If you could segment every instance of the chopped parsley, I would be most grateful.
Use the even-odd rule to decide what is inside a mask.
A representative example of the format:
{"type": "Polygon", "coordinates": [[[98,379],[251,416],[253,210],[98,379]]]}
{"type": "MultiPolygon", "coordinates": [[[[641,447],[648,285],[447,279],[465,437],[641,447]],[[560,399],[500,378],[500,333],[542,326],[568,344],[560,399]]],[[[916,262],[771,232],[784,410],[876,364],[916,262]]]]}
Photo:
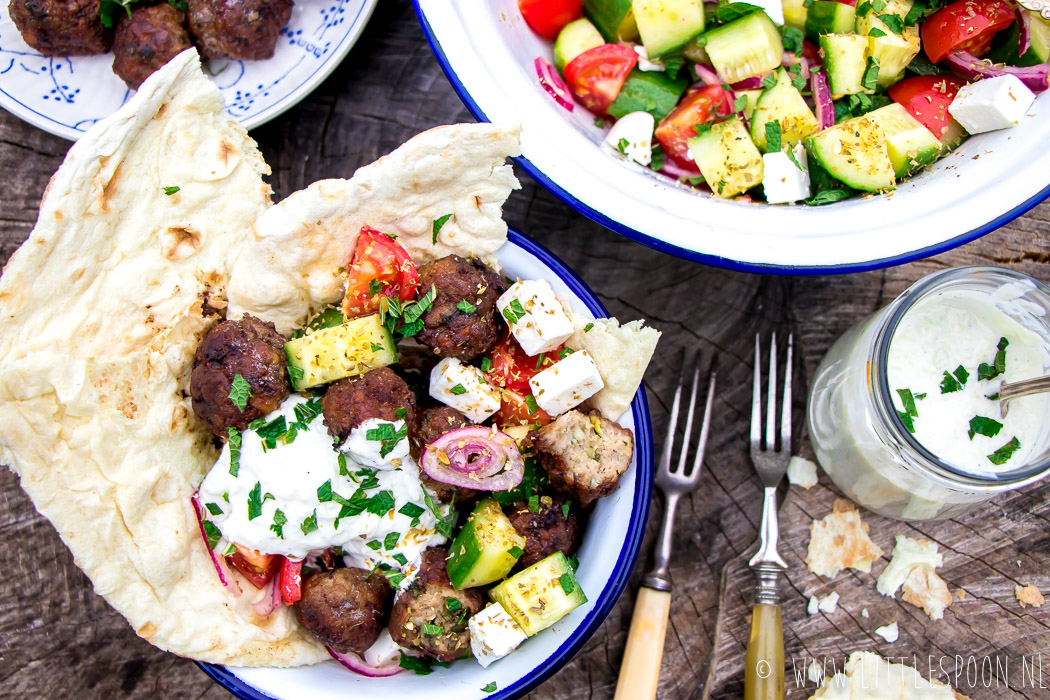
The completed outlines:
{"type": "Polygon", "coordinates": [[[402,340],[415,336],[423,327],[424,323],[421,317],[431,308],[438,292],[432,284],[430,290],[417,300],[403,304],[395,298],[382,297],[380,301],[380,317],[384,326],[392,335],[397,334],[397,338],[402,340]]]}
{"type": "Polygon", "coordinates": [[[372,540],[366,543],[366,545],[369,548],[375,551],[379,551],[382,547],[382,543],[377,540],[372,540]]]}
{"type": "Polygon", "coordinates": [[[575,589],[575,587],[572,574],[566,572],[559,577],[559,581],[563,590],[566,595],[572,594],[575,589]]]}
{"type": "Polygon", "coordinates": [[[915,402],[916,397],[915,397],[910,389],[898,389],[897,392],[901,399],[904,410],[910,417],[918,417],[918,413],[915,402]]]}
{"type": "Polygon", "coordinates": [[[451,218],[452,214],[446,214],[433,221],[432,228],[432,244],[437,244],[438,240],[438,235],[441,229],[447,221],[451,218]]]}
{"type": "Polygon", "coordinates": [[[306,535],[318,529],[316,514],[316,509],[315,509],[310,516],[303,520],[300,527],[303,534],[306,535]]]}
{"type": "Polygon", "coordinates": [[[903,34],[905,27],[905,20],[894,14],[879,14],[878,17],[894,34],[903,34]]]}
{"type": "Polygon", "coordinates": [[[574,572],[578,570],[579,564],[578,558],[575,554],[569,557],[569,561],[570,565],[574,572]]]}
{"type": "Polygon", "coordinates": [[[782,146],[782,137],[781,126],[779,120],[766,121],[765,128],[765,133],[767,141],[766,152],[777,152],[781,150],[782,146]]]}
{"type": "Polygon", "coordinates": [[[399,553],[392,554],[392,558],[396,561],[402,566],[407,565],[407,558],[403,554],[399,553]]]}
{"type": "Polygon", "coordinates": [[[391,491],[384,490],[376,494],[369,499],[365,509],[368,512],[379,516],[383,516],[395,506],[395,500],[391,491]]]}
{"type": "Polygon", "coordinates": [[[202,525],[204,529],[206,536],[209,549],[214,551],[222,537],[221,532],[215,524],[208,520],[202,520],[202,525]]]}
{"type": "Polygon", "coordinates": [[[1000,400],[1000,396],[999,392],[994,392],[996,393],[989,394],[985,396],[985,398],[991,400],[996,401],[1000,400]]]}
{"type": "Polygon", "coordinates": [[[785,50],[796,54],[800,54],[803,46],[804,32],[800,29],[791,26],[786,25],[779,27],[782,38],[783,45],[785,50]]]}
{"type": "Polygon", "coordinates": [[[957,392],[962,390],[962,384],[953,376],[949,372],[945,371],[940,386],[941,393],[944,394],[957,392]]]}
{"type": "Polygon", "coordinates": [[[695,132],[698,136],[708,133],[712,127],[712,122],[702,122],[694,125],[693,128],[695,132]]]}
{"type": "Polygon", "coordinates": [[[988,455],[988,459],[995,465],[1002,465],[1011,458],[1016,450],[1020,448],[1020,443],[1017,437],[1013,437],[1007,444],[997,450],[993,454],[988,455]]]}
{"type": "Polygon", "coordinates": [[[370,296],[375,296],[381,293],[385,285],[381,280],[373,279],[369,281],[368,291],[370,296]]]}
{"type": "Polygon", "coordinates": [[[529,511],[534,513],[538,513],[540,509],[539,506],[539,496],[534,494],[534,495],[529,496],[527,502],[529,511]]]}
{"type": "Polygon", "coordinates": [[[470,314],[474,313],[477,309],[477,307],[469,302],[465,298],[457,304],[456,308],[462,312],[466,314],[470,314]]]}
{"type": "Polygon", "coordinates": [[[660,171],[663,167],[665,163],[665,155],[663,149],[657,144],[653,144],[652,147],[651,162],[650,160],[649,168],[654,171],[660,171]]]}
{"type": "Polygon", "coordinates": [[[236,477],[239,470],[239,460],[242,440],[242,436],[240,431],[232,427],[228,427],[227,430],[229,438],[230,454],[230,467],[229,471],[232,476],[236,477]]]}
{"type": "Polygon", "coordinates": [[[303,429],[322,412],[320,399],[316,398],[312,398],[304,403],[296,404],[294,408],[294,413],[298,425],[302,427],[298,429],[303,429]]]}
{"type": "Polygon", "coordinates": [[[397,512],[410,518],[417,518],[425,512],[425,509],[414,503],[406,503],[397,512]]]}
{"type": "Polygon", "coordinates": [[[433,672],[432,666],[432,662],[428,659],[424,657],[415,657],[407,655],[402,651],[400,656],[399,667],[412,671],[417,675],[425,676],[433,672]]]}
{"type": "Polygon", "coordinates": [[[181,188],[178,186],[166,186],[162,188],[166,196],[170,196],[180,191],[181,188]]]}
{"type": "Polygon", "coordinates": [[[883,31],[877,27],[872,27],[867,35],[870,37],[878,37],[887,36],[886,32],[883,31]]]}
{"type": "Polygon", "coordinates": [[[422,631],[424,635],[431,636],[435,636],[440,635],[444,632],[443,628],[439,625],[427,623],[422,624],[422,631]]]}
{"type": "Polygon", "coordinates": [[[590,331],[593,327],[595,323],[591,322],[587,324],[586,325],[583,330],[586,332],[590,331]]]}
{"type": "Polygon", "coordinates": [[[761,83],[764,88],[769,89],[773,87],[776,83],[776,78],[774,73],[771,73],[762,78],[761,83]]]}
{"type": "Polygon", "coordinates": [[[250,387],[248,383],[241,374],[238,373],[234,376],[228,396],[237,408],[243,413],[252,394],[250,387]]]}
{"type": "Polygon", "coordinates": [[[487,373],[491,371],[492,367],[492,360],[488,357],[483,357],[480,362],[480,367],[481,371],[487,373]]]}
{"type": "Polygon", "coordinates": [[[317,497],[319,502],[330,502],[334,500],[334,496],[331,485],[331,480],[328,480],[317,489],[317,497]]]}
{"type": "Polygon", "coordinates": [[[457,384],[449,389],[451,394],[456,395],[462,395],[466,393],[466,388],[461,384],[457,384]]]}
{"type": "Polygon", "coordinates": [[[457,598],[451,597],[446,597],[446,609],[450,612],[455,612],[462,609],[462,604],[457,598]]]}
{"type": "Polygon", "coordinates": [[[562,504],[561,511],[562,509],[563,518],[567,520],[569,516],[570,508],[570,504],[567,502],[562,504]]]}
{"type": "Polygon", "coordinates": [[[261,483],[257,482],[249,494],[248,503],[248,520],[252,520],[261,515],[263,499],[261,489],[261,483]]]}
{"type": "Polygon", "coordinates": [[[254,429],[262,440],[265,449],[272,449],[276,447],[276,441],[284,435],[288,431],[285,417],[282,415],[269,422],[255,428],[251,427],[264,419],[255,420],[248,428],[254,429]]]}
{"type": "Polygon", "coordinates": [[[897,411],[897,414],[900,418],[905,427],[910,433],[914,434],[915,432],[913,417],[909,413],[901,411],[897,411]]]}
{"type": "Polygon", "coordinates": [[[516,559],[521,557],[523,553],[523,549],[517,545],[513,545],[507,552],[508,554],[516,559]]]}
{"type": "Polygon", "coordinates": [[[208,511],[214,516],[221,515],[223,511],[221,509],[217,504],[213,503],[208,503],[204,505],[208,511]]]}
{"type": "Polygon", "coordinates": [[[280,509],[276,509],[273,518],[273,522],[270,527],[270,530],[274,532],[278,537],[283,539],[283,527],[287,522],[286,517],[280,509]]]}
{"type": "Polygon", "coordinates": [[[487,693],[495,692],[498,688],[496,682],[491,682],[481,688],[481,691],[487,693]]]}
{"type": "Polygon", "coordinates": [[[880,62],[876,57],[872,56],[868,58],[868,63],[862,78],[862,84],[865,89],[874,91],[877,86],[877,79],[879,74],[880,62]]]}
{"type": "Polygon", "coordinates": [[[337,459],[339,470],[339,476],[349,476],[346,458],[344,454],[340,452],[337,457],[337,459]]]}
{"type": "Polygon", "coordinates": [[[762,11],[761,7],[745,2],[731,2],[728,0],[720,0],[714,15],[718,21],[725,24],[746,16],[758,11],[762,11]]]}
{"type": "Polygon", "coordinates": [[[539,408],[534,395],[530,393],[524,397],[524,401],[529,411],[530,415],[536,414],[539,410],[539,408]]]}
{"type": "Polygon", "coordinates": [[[366,439],[380,442],[380,456],[384,458],[392,452],[399,443],[407,437],[408,431],[408,424],[403,424],[401,428],[396,430],[393,423],[381,423],[374,428],[367,430],[366,435],[366,439]]]}
{"type": "Polygon", "coordinates": [[[503,309],[503,315],[511,325],[512,324],[516,323],[527,314],[518,298],[512,300],[509,305],[503,309]]]}
{"type": "Polygon", "coordinates": [[[293,383],[301,382],[304,378],[305,372],[303,368],[294,364],[290,363],[287,366],[289,376],[293,383]]]}
{"type": "Polygon", "coordinates": [[[627,155],[626,150],[630,144],[626,138],[620,138],[617,144],[617,148],[622,155],[627,155]]]}
{"type": "Polygon", "coordinates": [[[997,350],[992,364],[985,363],[981,363],[978,368],[978,380],[984,380],[991,379],[1004,373],[1006,368],[1006,347],[1010,344],[1006,337],[1001,337],[997,345],[997,350]]]}
{"type": "Polygon", "coordinates": [[[748,102],[746,95],[739,95],[736,99],[734,105],[734,112],[739,113],[744,112],[747,106],[748,102]]]}
{"type": "Polygon", "coordinates": [[[987,437],[993,437],[998,434],[1003,427],[1003,424],[993,419],[980,416],[974,416],[969,423],[968,437],[972,440],[977,433],[987,437]]]}
{"type": "Polygon", "coordinates": [[[438,506],[429,494],[424,494],[424,501],[426,505],[436,517],[438,521],[435,528],[438,533],[451,538],[453,523],[453,515],[451,512],[447,515],[442,514],[438,506]]]}
{"type": "Polygon", "coordinates": [[[384,550],[389,550],[394,549],[397,545],[401,535],[397,532],[391,532],[386,535],[383,542],[383,546],[384,550]]]}

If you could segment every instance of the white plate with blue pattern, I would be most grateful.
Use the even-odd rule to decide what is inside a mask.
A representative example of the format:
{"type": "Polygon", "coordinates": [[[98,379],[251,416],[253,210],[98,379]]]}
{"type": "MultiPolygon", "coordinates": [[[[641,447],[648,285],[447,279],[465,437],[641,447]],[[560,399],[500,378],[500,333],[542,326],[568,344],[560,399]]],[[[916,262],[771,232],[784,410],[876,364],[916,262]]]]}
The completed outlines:
{"type": "MultiPolygon", "coordinates": [[[[378,0],[296,0],[288,25],[280,32],[273,57],[263,61],[208,60],[204,66],[224,95],[229,113],[249,129],[269,121],[300,101],[337,66],[360,36],[378,0]]],[[[75,140],[97,121],[111,114],[127,101],[133,93],[112,71],[112,53],[82,57],[56,58],[46,57],[27,46],[8,15],[7,2],[0,0],[0,106],[33,125],[64,138],[75,140]]]]}

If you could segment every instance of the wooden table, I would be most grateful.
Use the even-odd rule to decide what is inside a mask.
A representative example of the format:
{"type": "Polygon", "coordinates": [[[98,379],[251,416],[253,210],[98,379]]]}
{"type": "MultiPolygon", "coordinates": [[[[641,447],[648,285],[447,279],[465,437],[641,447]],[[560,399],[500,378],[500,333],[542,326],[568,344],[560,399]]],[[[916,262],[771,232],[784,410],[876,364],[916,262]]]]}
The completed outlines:
{"type": "MultiPolygon", "coordinates": [[[[847,276],[791,278],[732,273],[672,258],[621,238],[573,212],[522,174],[523,190],[510,196],[504,218],[555,251],[594,288],[613,314],[622,319],[645,318],[665,335],[645,381],[658,437],[667,427],[667,401],[677,377],[680,350],[719,354],[720,386],[705,467],[704,488],[680,505],[672,574],[675,586],[660,692],[661,698],[736,697],[742,692],[742,654],[748,631],[752,580],[741,559],[757,534],[760,486],[746,454],[753,334],[793,331],[798,354],[795,413],[800,452],[807,453],[802,419],[808,378],[831,343],[852,324],[887,303],[919,277],[950,265],[989,264],[1011,267],[1050,283],[1050,205],[1044,204],[1000,230],[960,249],[900,268],[847,276]]],[[[783,551],[792,568],[784,589],[787,653],[798,668],[813,657],[841,664],[848,651],[865,648],[893,657],[916,657],[924,670],[930,653],[949,675],[960,669],[959,689],[974,698],[1050,698],[1050,690],[1033,687],[1021,666],[1042,650],[1042,686],[1050,686],[1050,608],[1021,610],[1014,596],[1014,583],[1032,583],[1050,594],[1050,486],[1029,488],[954,521],[915,528],[864,514],[876,542],[889,553],[895,533],[920,533],[939,542],[946,558],[942,574],[952,589],[966,592],[936,624],[915,607],[877,596],[873,576],[843,572],[833,583],[819,580],[803,564],[810,520],[827,514],[836,495],[824,477],[809,493],[793,488],[782,509],[783,551]],[[838,612],[807,617],[803,592],[823,595],[835,589],[842,597],[838,612]],[[900,624],[901,640],[891,646],[873,635],[874,628],[893,620],[900,624]],[[991,672],[967,684],[966,668],[980,670],[989,656],[991,672]]],[[[48,522],[38,515],[10,472],[0,469],[0,568],[4,580],[0,608],[0,695],[25,698],[229,697],[191,662],[159,651],[135,636],[122,617],[97,597],[48,522]]],[[[307,100],[253,134],[274,171],[272,182],[279,198],[325,177],[345,177],[429,126],[472,120],[435,62],[407,1],[383,0],[364,36],[338,70],[307,100]]],[[[43,189],[70,145],[0,112],[0,261],[5,261],[31,231],[43,189]]],[[[611,698],[634,599],[628,592],[578,657],[531,695],[535,698],[611,698]]],[[[656,502],[643,551],[650,551],[663,506],[656,502]]],[[[790,676],[788,698],[808,697],[815,687],[798,688],[790,676]]],[[[632,592],[648,565],[643,559],[634,570],[632,592]]]]}

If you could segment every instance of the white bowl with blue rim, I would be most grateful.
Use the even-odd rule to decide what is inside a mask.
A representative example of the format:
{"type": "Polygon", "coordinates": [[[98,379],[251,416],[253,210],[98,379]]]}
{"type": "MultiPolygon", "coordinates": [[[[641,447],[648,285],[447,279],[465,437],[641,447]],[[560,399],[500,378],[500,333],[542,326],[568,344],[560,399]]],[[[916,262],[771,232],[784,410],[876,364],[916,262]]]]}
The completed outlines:
{"type": "Polygon", "coordinates": [[[819,207],[748,204],[697,193],[601,147],[604,130],[594,124],[594,116],[578,104],[570,114],[540,86],[533,63],[537,56],[552,60],[552,44],[528,29],[514,0],[414,0],[417,12],[433,50],[454,88],[478,120],[522,123],[522,155],[517,161],[529,174],[583,214],[621,234],[669,254],[727,268],[769,273],[810,274],[858,271],[889,266],[936,254],[974,239],[1019,216],[1050,194],[1050,93],[1042,94],[1019,126],[973,137],[925,172],[900,184],[893,194],[854,199],[819,207]]]}
{"type": "MultiPolygon", "coordinates": [[[[600,626],[626,586],[639,551],[649,511],[653,476],[653,449],[650,418],[644,388],[640,387],[629,410],[619,419],[621,425],[632,430],[635,436],[634,460],[614,493],[597,501],[589,517],[577,554],[579,565],[576,576],[589,602],[525,642],[515,652],[485,668],[472,659],[458,661],[446,669],[435,667],[432,674],[422,677],[408,671],[387,678],[367,678],[353,673],[334,661],[291,669],[251,669],[199,664],[208,675],[240,698],[293,700],[309,695],[312,700],[340,700],[377,697],[447,700],[503,699],[519,697],[546,680],[575,655],[600,626]],[[496,690],[484,690],[494,683],[496,690]]],[[[549,280],[559,297],[571,304],[575,312],[597,317],[609,316],[607,311],[588,286],[551,252],[512,229],[507,243],[497,254],[507,276],[549,280]]]]}
{"type": "MultiPolygon", "coordinates": [[[[360,36],[378,0],[296,0],[288,24],[280,32],[272,58],[259,61],[233,61],[225,59],[205,61],[203,67],[223,93],[229,114],[250,129],[267,122],[292,107],[316,87],[340,63],[360,36]]],[[[25,43],[9,16],[7,0],[0,2],[0,107],[46,131],[74,141],[92,125],[120,108],[134,94],[112,70],[113,53],[62,58],[43,56],[25,43]]]]}

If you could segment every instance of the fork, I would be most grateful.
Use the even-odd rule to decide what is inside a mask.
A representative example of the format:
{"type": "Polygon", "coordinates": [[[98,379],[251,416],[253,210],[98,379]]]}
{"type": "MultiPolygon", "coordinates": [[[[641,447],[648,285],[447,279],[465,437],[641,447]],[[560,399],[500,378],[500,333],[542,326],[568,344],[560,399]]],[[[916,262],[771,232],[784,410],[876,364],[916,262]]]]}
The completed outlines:
{"type": "Polygon", "coordinates": [[[707,440],[717,375],[712,367],[698,444],[691,469],[687,469],[687,459],[697,397],[700,371],[697,361],[692,372],[691,392],[680,453],[676,466],[672,466],[673,443],[680,410],[681,396],[687,376],[686,364],[683,360],[683,371],[675,392],[670,415],[668,433],[664,443],[655,482],[664,495],[666,506],[662,525],[654,554],[654,567],[644,579],[638,594],[618,679],[614,700],[642,700],[655,698],[659,677],[670,604],[671,584],[668,571],[674,527],[674,515],[679,498],[695,489],[698,483],[707,440]]]}
{"type": "Polygon", "coordinates": [[[777,551],[779,532],[776,490],[786,472],[791,453],[791,410],[792,338],[789,334],[785,371],[780,436],[780,449],[776,449],[776,397],[777,359],[776,336],[774,332],[771,342],[765,443],[761,445],[762,423],[761,380],[761,352],[759,338],[756,334],[753,388],[753,403],[750,442],[750,455],[764,487],[764,497],[758,550],[748,563],[757,577],[755,601],[745,663],[745,700],[782,700],[784,693],[784,644],[778,583],[787,565],[777,551]]]}

